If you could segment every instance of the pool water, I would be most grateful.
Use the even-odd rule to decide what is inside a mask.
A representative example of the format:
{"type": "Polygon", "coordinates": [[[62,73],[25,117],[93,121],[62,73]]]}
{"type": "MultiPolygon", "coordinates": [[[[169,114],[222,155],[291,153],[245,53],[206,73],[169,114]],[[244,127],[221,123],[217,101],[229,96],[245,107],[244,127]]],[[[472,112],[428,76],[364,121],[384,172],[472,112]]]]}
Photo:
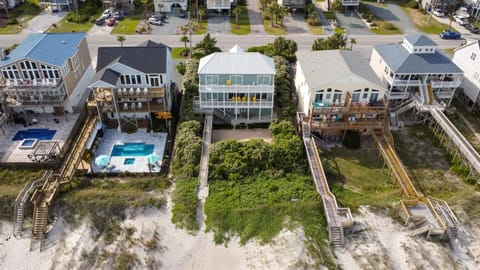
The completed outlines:
{"type": "Polygon", "coordinates": [[[50,140],[55,136],[56,130],[44,129],[29,129],[27,130],[21,130],[16,133],[12,140],[13,141],[18,141],[26,139],[50,140]]]}
{"type": "Polygon", "coordinates": [[[153,153],[154,149],[154,145],[152,144],[138,143],[126,143],[122,145],[114,145],[111,154],[111,156],[146,156],[153,153]]]}
{"type": "Polygon", "coordinates": [[[37,141],[34,139],[26,139],[22,142],[21,146],[31,146],[37,141]]]}
{"type": "Polygon", "coordinates": [[[125,158],[124,163],[124,165],[134,165],[135,161],[135,158],[125,158]]]}

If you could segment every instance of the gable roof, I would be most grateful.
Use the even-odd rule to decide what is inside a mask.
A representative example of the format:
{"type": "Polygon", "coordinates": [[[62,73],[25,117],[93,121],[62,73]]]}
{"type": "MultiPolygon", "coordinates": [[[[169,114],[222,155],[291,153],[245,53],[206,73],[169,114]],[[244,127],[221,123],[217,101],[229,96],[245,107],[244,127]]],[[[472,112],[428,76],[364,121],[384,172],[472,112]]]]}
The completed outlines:
{"type": "Polygon", "coordinates": [[[198,74],[275,74],[275,67],[273,59],[257,52],[243,52],[240,47],[234,46],[230,52],[220,52],[211,54],[200,59],[198,71],[198,74]]]}
{"type": "Polygon", "coordinates": [[[362,82],[369,82],[377,85],[380,89],[384,88],[382,83],[370,67],[368,59],[364,57],[359,51],[337,50],[325,50],[323,51],[305,51],[297,52],[297,60],[301,67],[303,73],[310,89],[316,89],[337,82],[345,83],[362,82]]]}
{"type": "Polygon", "coordinates": [[[374,46],[374,50],[376,50],[384,61],[389,67],[392,70],[396,73],[410,73],[414,74],[437,73],[462,73],[462,71],[446,56],[441,53],[437,50],[433,53],[418,54],[410,53],[400,44],[387,44],[385,45],[380,45],[374,46]]]}
{"type": "Polygon", "coordinates": [[[4,60],[0,60],[0,66],[4,66],[23,59],[28,59],[38,61],[57,66],[63,65],[68,58],[72,57],[76,54],[79,45],[85,37],[85,33],[35,33],[30,35],[19,44],[4,60]]]}
{"type": "Polygon", "coordinates": [[[132,68],[140,71],[144,73],[167,73],[167,52],[171,48],[161,43],[157,43],[149,40],[135,47],[102,47],[98,48],[98,53],[96,71],[99,72],[105,67],[110,65],[115,62],[121,63],[132,68]]]}
{"type": "Polygon", "coordinates": [[[414,46],[436,46],[438,45],[434,42],[427,36],[419,34],[415,35],[406,35],[405,34],[404,39],[414,46]]]}
{"type": "Polygon", "coordinates": [[[454,48],[454,52],[456,52],[461,50],[467,47],[474,46],[475,49],[480,50],[480,40],[467,40],[466,44],[463,45],[455,49],[454,48]]]}

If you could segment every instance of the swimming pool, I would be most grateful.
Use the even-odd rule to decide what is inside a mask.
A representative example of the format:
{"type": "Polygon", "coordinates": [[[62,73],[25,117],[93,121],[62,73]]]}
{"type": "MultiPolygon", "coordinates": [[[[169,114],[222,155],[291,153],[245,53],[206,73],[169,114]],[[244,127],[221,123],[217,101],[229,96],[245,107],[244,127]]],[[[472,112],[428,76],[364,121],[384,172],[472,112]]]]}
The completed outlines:
{"type": "Polygon", "coordinates": [[[29,129],[27,130],[21,130],[16,133],[12,140],[13,141],[18,141],[26,139],[50,140],[55,136],[56,130],[44,129],[29,129]]]}
{"type": "Polygon", "coordinates": [[[111,154],[111,156],[146,156],[153,153],[154,149],[154,145],[152,144],[138,143],[124,143],[126,144],[118,145],[114,145],[111,154]]]}
{"type": "Polygon", "coordinates": [[[38,141],[38,139],[24,139],[19,146],[19,149],[34,149],[38,141]]]}

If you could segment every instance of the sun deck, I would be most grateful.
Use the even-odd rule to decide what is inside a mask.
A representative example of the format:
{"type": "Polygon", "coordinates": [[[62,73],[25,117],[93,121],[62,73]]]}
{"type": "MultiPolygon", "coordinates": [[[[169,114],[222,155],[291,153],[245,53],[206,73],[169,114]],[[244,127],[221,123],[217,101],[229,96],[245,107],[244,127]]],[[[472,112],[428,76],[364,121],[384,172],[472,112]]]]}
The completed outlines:
{"type": "Polygon", "coordinates": [[[138,129],[137,133],[130,134],[124,133],[120,133],[115,129],[107,129],[95,153],[95,157],[102,155],[110,156],[110,161],[107,167],[101,167],[92,162],[92,171],[95,173],[119,173],[130,172],[139,173],[160,172],[167,139],[167,133],[147,133],[146,129],[138,129]],[[153,151],[159,158],[159,162],[154,162],[154,166],[149,165],[149,162],[145,156],[131,156],[127,155],[119,156],[112,156],[112,150],[115,145],[121,145],[126,143],[142,143],[154,145],[153,151]]]}

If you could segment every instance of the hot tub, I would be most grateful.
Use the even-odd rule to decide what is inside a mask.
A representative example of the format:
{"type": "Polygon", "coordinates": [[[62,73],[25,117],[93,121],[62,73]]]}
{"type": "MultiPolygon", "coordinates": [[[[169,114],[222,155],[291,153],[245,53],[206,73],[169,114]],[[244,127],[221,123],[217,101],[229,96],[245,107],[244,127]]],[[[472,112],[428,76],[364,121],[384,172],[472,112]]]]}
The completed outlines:
{"type": "Polygon", "coordinates": [[[19,146],[19,149],[34,149],[37,143],[38,143],[38,139],[23,139],[19,146]]]}

